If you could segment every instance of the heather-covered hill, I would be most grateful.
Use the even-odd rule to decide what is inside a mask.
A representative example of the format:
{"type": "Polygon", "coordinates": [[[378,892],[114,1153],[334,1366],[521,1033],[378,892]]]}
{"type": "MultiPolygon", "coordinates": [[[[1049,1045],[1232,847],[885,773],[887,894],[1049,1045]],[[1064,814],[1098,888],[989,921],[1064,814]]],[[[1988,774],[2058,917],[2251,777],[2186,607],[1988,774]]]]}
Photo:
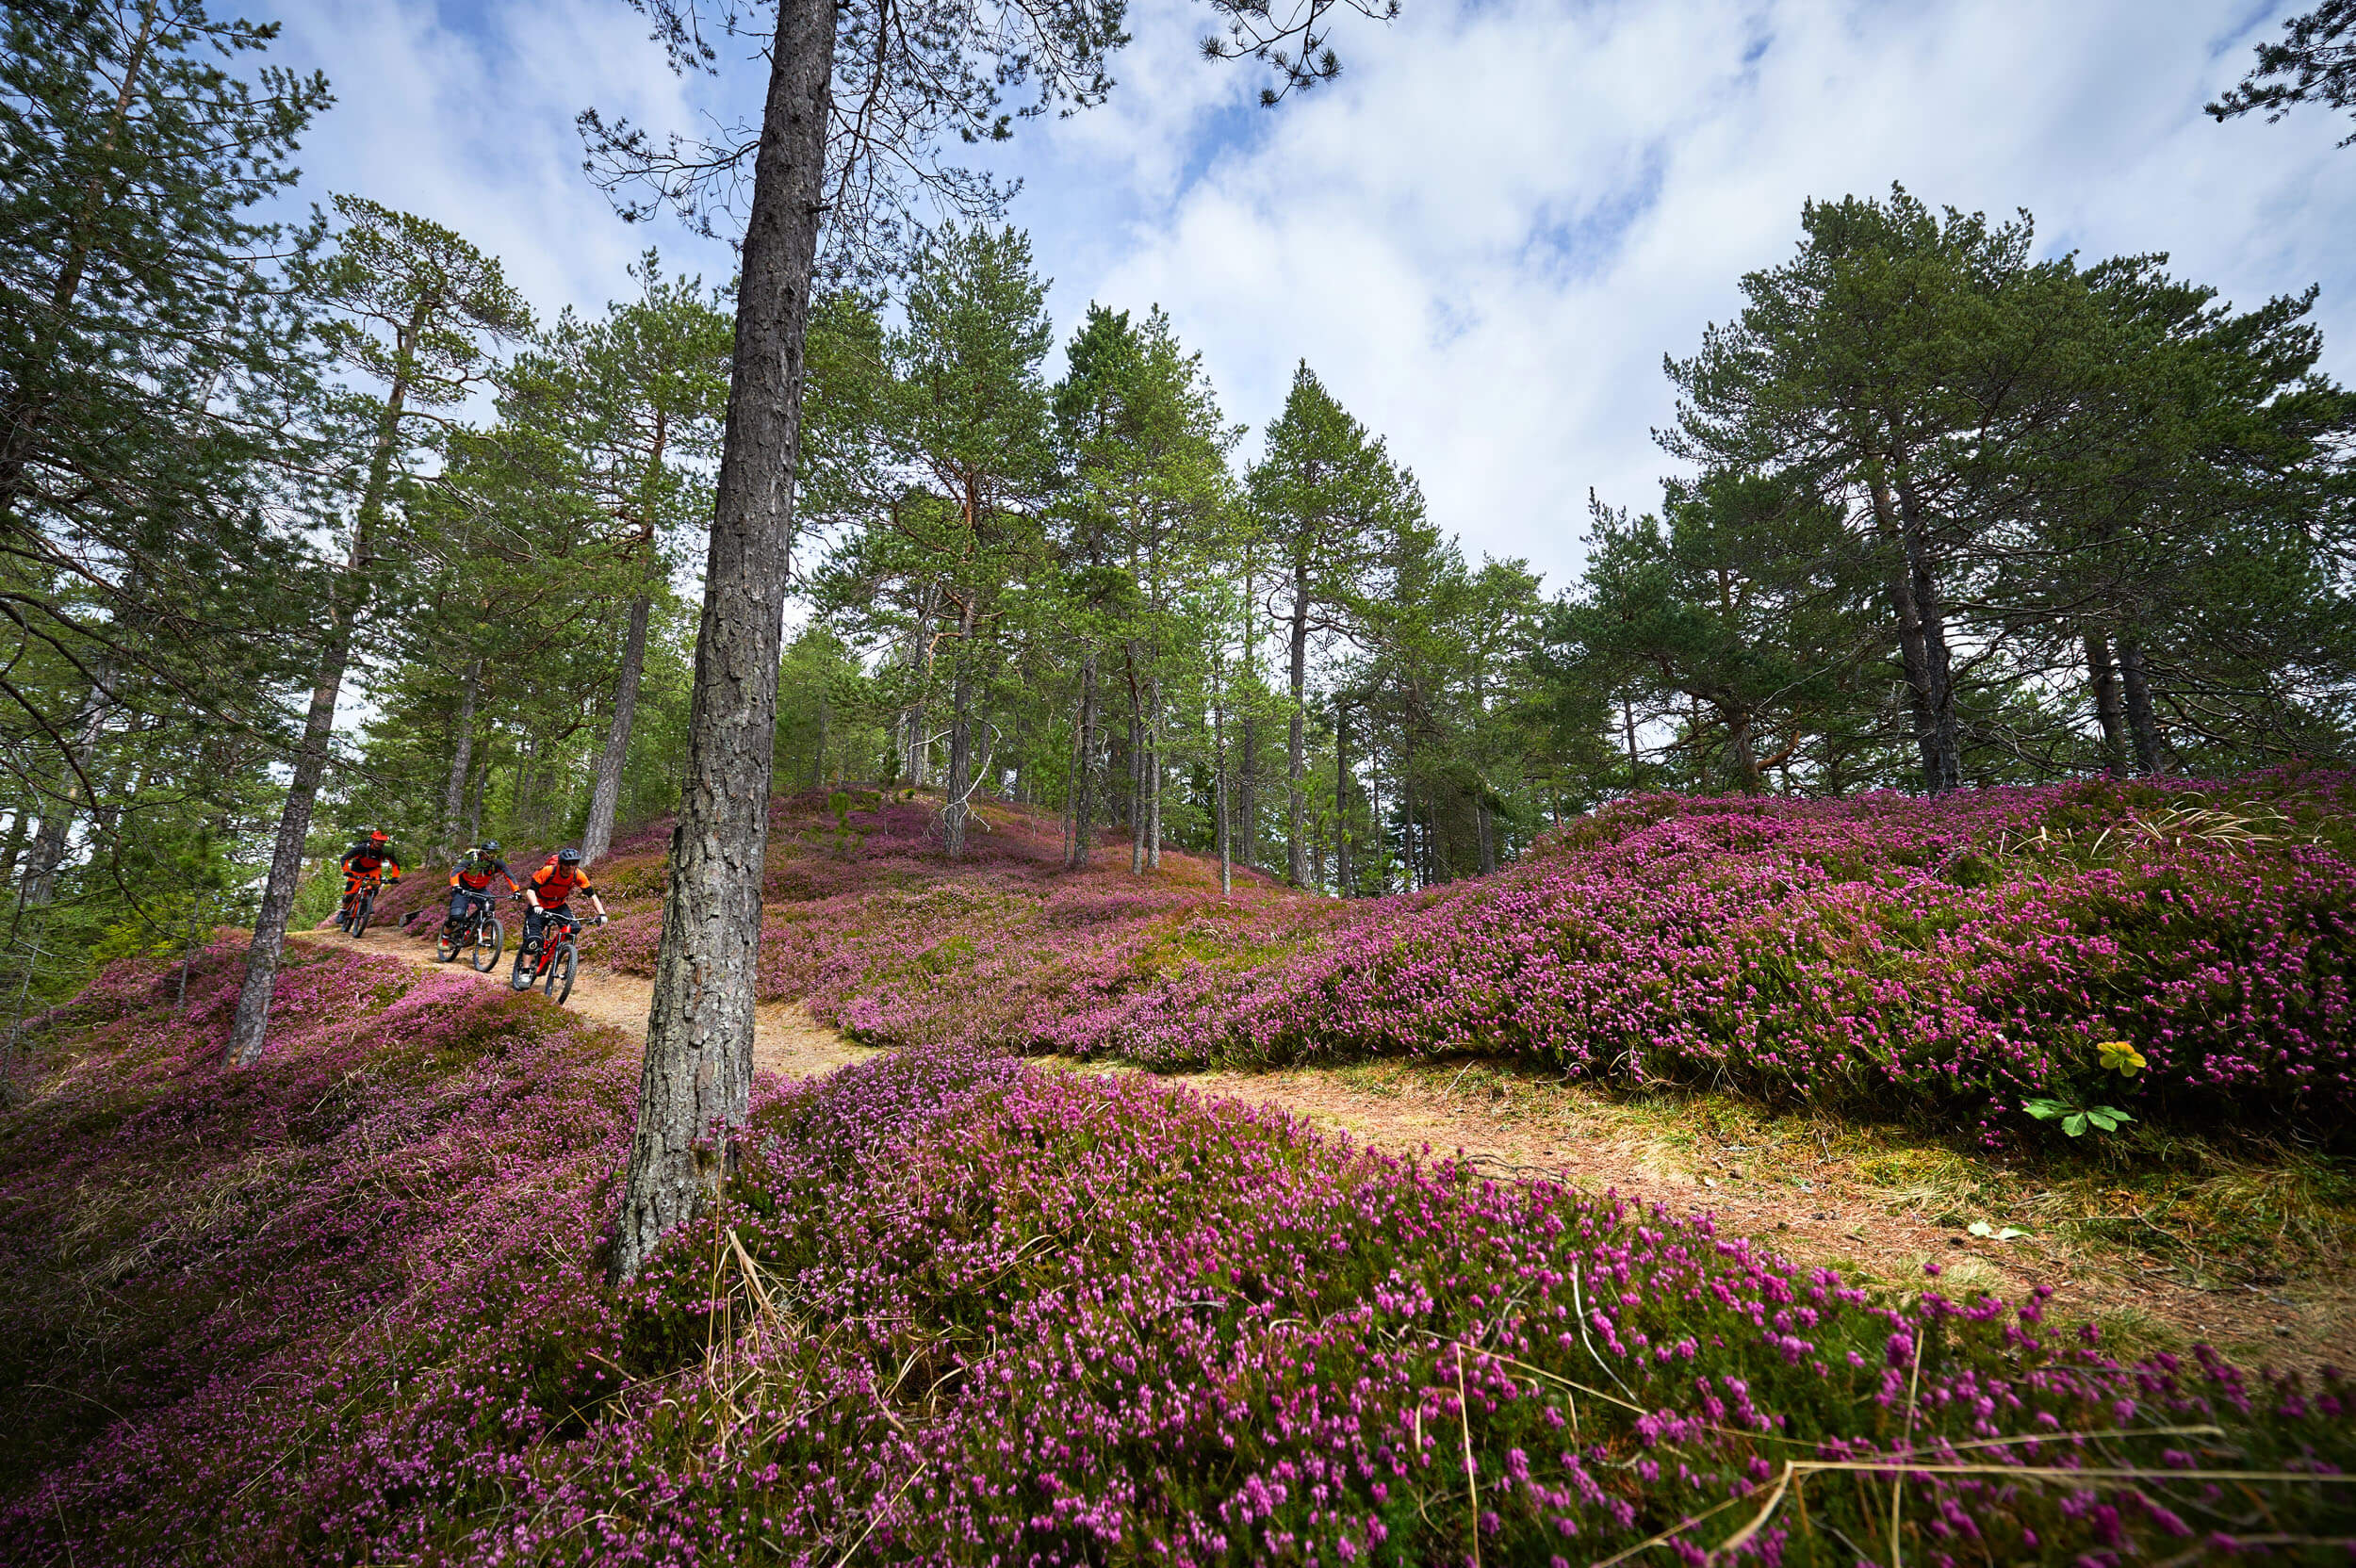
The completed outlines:
{"type": "MultiPolygon", "coordinates": [[[[2221,784],[2093,782],[1937,797],[1637,799],[1569,825],[1500,875],[1356,905],[1304,897],[1250,876],[1219,899],[1213,866],[1170,851],[1160,871],[1132,877],[1123,851],[1101,850],[1087,874],[1061,874],[1055,824],[998,808],[971,864],[951,865],[928,840],[929,804],[868,791],[830,815],[813,796],[779,806],[763,943],[765,994],[811,998],[821,1015],[878,1044],[947,1040],[1183,1066],[1339,1060],[1374,1055],[1504,1055],[1600,1081],[1729,1086],[1766,1100],[2024,1129],[2029,1100],[2114,1104],[2138,1117],[2337,1129],[2356,1101],[2356,777],[2286,771],[2221,784]],[[2145,1065],[2130,1074],[2103,1064],[2107,1043],[2129,1044],[2145,1065]]],[[[650,973],[660,912],[650,904],[600,937],[593,950],[621,968],[650,973]]],[[[610,874],[617,884],[654,889],[660,874],[640,851],[610,874]]]]}
{"type": "Polygon", "coordinates": [[[2094,1333],[2049,1325],[2041,1303],[1876,1291],[1684,1218],[1529,1181],[1488,1182],[1455,1162],[1390,1159],[1140,1077],[1055,1073],[963,1045],[921,1045],[797,1086],[764,1079],[729,1200],[620,1297],[602,1285],[601,1231],[626,1130],[631,1074],[618,1039],[535,999],[326,942],[293,956],[270,1055],[243,1072],[220,1065],[240,954],[224,940],[189,972],[126,961],[48,1028],[35,1095],[0,1123],[0,1550],[9,1562],[778,1561],[1599,1562],[1661,1538],[1686,1559],[1846,1564],[1885,1550],[1913,1561],[2168,1560],[2347,1533],[2356,1421],[2343,1385],[2277,1383],[2201,1357],[2114,1364],[2094,1333]]]}

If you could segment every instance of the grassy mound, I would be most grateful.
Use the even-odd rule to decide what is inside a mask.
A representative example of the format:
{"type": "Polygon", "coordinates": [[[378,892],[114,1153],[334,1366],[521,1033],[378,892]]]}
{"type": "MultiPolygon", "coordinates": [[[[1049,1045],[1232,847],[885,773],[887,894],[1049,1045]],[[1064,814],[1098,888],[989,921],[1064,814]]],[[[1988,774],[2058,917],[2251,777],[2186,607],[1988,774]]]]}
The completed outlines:
{"type": "Polygon", "coordinates": [[[1451,1162],[1396,1162],[1141,1079],[1052,1072],[953,1044],[914,1049],[796,1087],[764,1084],[729,1200],[620,1298],[600,1285],[600,1234],[631,1096],[611,1037],[537,1001],[332,949],[290,966],[270,1060],[247,1073],[217,1065],[239,954],[223,942],[179,994],[173,972],[123,965],[54,1029],[40,1093],[0,1126],[1,1556],[13,1562],[749,1561],[1351,1562],[1598,1560],[1663,1534],[1678,1555],[1769,1562],[2161,1560],[2348,1532],[2356,1517],[2345,1473],[2356,1451],[2348,1390],[2250,1377],[2207,1358],[2119,1364],[2029,1304],[1871,1294],[1711,1230],[1532,1182],[1485,1183],[1451,1162]]]}

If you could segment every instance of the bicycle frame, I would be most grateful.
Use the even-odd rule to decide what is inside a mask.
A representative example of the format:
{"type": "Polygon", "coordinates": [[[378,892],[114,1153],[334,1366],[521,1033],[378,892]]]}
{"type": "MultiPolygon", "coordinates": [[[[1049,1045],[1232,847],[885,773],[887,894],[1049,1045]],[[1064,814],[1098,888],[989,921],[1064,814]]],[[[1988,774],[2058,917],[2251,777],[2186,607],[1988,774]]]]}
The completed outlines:
{"type": "Polygon", "coordinates": [[[567,941],[577,941],[582,923],[581,918],[568,911],[545,911],[533,972],[535,979],[545,974],[558,944],[567,941]]]}

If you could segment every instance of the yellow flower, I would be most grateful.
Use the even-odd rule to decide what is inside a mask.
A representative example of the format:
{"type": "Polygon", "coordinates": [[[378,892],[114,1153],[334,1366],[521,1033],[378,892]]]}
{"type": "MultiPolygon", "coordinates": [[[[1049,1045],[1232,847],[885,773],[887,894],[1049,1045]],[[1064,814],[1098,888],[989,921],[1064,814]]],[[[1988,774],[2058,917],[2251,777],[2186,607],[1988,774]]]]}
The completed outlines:
{"type": "Polygon", "coordinates": [[[2106,1070],[2115,1070],[2126,1076],[2131,1076],[2147,1067],[2147,1060],[2130,1042],[2123,1040],[2099,1042],[2097,1048],[2102,1068],[2106,1070]]]}

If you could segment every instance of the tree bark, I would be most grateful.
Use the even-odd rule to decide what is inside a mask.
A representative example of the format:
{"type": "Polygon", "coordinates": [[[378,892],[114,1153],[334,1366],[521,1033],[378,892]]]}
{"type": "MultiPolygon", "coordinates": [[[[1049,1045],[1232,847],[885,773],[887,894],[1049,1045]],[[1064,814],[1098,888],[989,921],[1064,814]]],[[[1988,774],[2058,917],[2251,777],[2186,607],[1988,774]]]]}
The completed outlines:
{"type": "Polygon", "coordinates": [[[10,813],[10,825],[5,847],[0,849],[0,889],[13,886],[27,837],[27,813],[21,808],[10,813]]]}
{"type": "Polygon", "coordinates": [[[474,731],[482,660],[470,662],[461,687],[460,704],[453,728],[453,755],[446,784],[443,814],[441,848],[446,858],[453,856],[460,847],[457,841],[466,801],[466,790],[472,768],[474,731]]]}
{"type": "Polygon", "coordinates": [[[1287,876],[1293,887],[1306,887],[1308,873],[1304,823],[1306,801],[1305,695],[1309,583],[1306,559],[1297,562],[1293,573],[1293,598],[1289,640],[1289,678],[1291,704],[1288,736],[1287,813],[1287,876]]]}
{"type": "Polygon", "coordinates": [[[1873,507],[1876,533],[1900,555],[1888,575],[1888,589],[1896,627],[1902,664],[1914,717],[1918,752],[1926,792],[1939,792],[1943,775],[1937,716],[1938,705],[1933,668],[1910,562],[1914,553],[1905,539],[1907,531],[1884,474],[1877,466],[1869,470],[1869,488],[1873,507]]]}
{"type": "Polygon", "coordinates": [[[2118,650],[2126,717],[2136,773],[2148,775],[2165,772],[2168,760],[2167,744],[2156,720],[2144,657],[2138,640],[2122,636],[2118,650]]]}
{"type": "Polygon", "coordinates": [[[1628,791],[1632,796],[1641,789],[1639,756],[1632,709],[1632,698],[1624,693],[1621,702],[1625,745],[1628,770],[1628,791]]]}
{"type": "Polygon", "coordinates": [[[1335,775],[1335,885],[1337,897],[1352,897],[1353,886],[1349,850],[1349,835],[1347,812],[1347,794],[1349,776],[1347,751],[1348,742],[1347,705],[1337,699],[1335,705],[1336,770],[1335,775]]]}
{"type": "Polygon", "coordinates": [[[968,799],[973,786],[971,776],[970,680],[961,668],[956,677],[953,689],[953,716],[950,733],[950,748],[942,820],[944,849],[951,859],[962,858],[965,851],[969,812],[968,799]]]}
{"type": "Polygon", "coordinates": [[[756,974],[784,603],[788,584],[807,327],[819,228],[837,19],[836,0],[781,0],[742,260],[732,374],[694,675],[685,785],[670,854],[670,876],[632,1145],[616,1227],[611,1271],[618,1281],[633,1277],[669,1232],[709,1203],[731,1160],[730,1140],[749,1112],[756,974]]]}
{"type": "Polygon", "coordinates": [[[1745,794],[1762,793],[1764,787],[1753,735],[1753,715],[1746,710],[1738,708],[1725,717],[1729,732],[1729,745],[1739,792],[1745,794]]]}
{"type": "Polygon", "coordinates": [[[1224,729],[1223,705],[1214,705],[1215,815],[1221,896],[1232,895],[1232,830],[1229,814],[1228,763],[1224,729]]]}
{"type": "Polygon", "coordinates": [[[1413,725],[1402,722],[1399,779],[1402,806],[1402,890],[1412,892],[1416,889],[1421,869],[1417,855],[1419,836],[1417,829],[1415,794],[1413,779],[1413,725]]]}
{"type": "Polygon", "coordinates": [[[1130,700],[1128,775],[1129,778],[1128,817],[1132,841],[1132,874],[1141,874],[1147,866],[1146,836],[1148,825],[1144,798],[1146,783],[1143,706],[1137,677],[1137,647],[1133,640],[1127,647],[1127,683],[1130,700]]]}
{"type": "Polygon", "coordinates": [[[1077,730],[1077,760],[1072,778],[1072,838],[1068,859],[1069,869],[1085,870],[1090,863],[1094,827],[1093,775],[1097,745],[1097,654],[1092,646],[1083,656],[1077,730]]]}
{"type": "Polygon", "coordinates": [[[1147,741],[1148,792],[1148,869],[1158,870],[1161,863],[1163,820],[1162,815],[1162,762],[1158,702],[1150,719],[1147,741]]]}
{"type": "Polygon", "coordinates": [[[826,756],[829,739],[830,716],[830,703],[823,694],[818,701],[818,728],[812,754],[809,787],[813,792],[822,790],[826,782],[825,772],[826,756]]]}
{"type": "Polygon", "coordinates": [[[1892,456],[1912,604],[1918,618],[1928,683],[1926,688],[1937,772],[1934,792],[1958,789],[1963,785],[1958,720],[1956,712],[1951,659],[1929,539],[1929,519],[1901,459],[1893,452],[1892,456]]]}
{"type": "Polygon", "coordinates": [[[2083,640],[2087,662],[2090,690],[2102,740],[2102,753],[2108,771],[2123,774],[2127,771],[2128,747],[2126,721],[2113,653],[2107,639],[2099,632],[2087,631],[2083,640]]]}
{"type": "Polygon", "coordinates": [[[1495,816],[1484,789],[1476,792],[1476,809],[1481,874],[1486,875],[1494,874],[1498,868],[1494,821],[1495,816]]]}
{"type": "Polygon", "coordinates": [[[1239,777],[1233,805],[1235,822],[1240,831],[1236,848],[1237,858],[1245,865],[1256,865],[1258,861],[1258,816],[1259,812],[1257,763],[1260,743],[1257,713],[1248,711],[1242,720],[1239,742],[1240,757],[1239,777]]]}
{"type": "Polygon", "coordinates": [[[621,664],[614,689],[612,718],[601,755],[581,843],[583,862],[594,865],[610,847],[639,695],[651,605],[651,595],[642,592],[631,603],[621,664]]]}

